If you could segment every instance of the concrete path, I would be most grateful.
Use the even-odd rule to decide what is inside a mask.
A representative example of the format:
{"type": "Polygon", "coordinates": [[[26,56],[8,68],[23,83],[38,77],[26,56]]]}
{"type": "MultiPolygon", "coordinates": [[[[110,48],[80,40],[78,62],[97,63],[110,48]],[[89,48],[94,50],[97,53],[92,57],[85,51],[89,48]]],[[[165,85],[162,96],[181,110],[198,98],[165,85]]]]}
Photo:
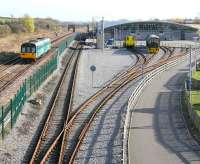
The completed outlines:
{"type": "Polygon", "coordinates": [[[129,164],[172,164],[187,163],[200,164],[200,147],[193,139],[190,135],[187,130],[181,113],[180,88],[184,78],[186,77],[186,68],[184,65],[174,68],[169,71],[163,73],[158,77],[154,79],[151,83],[144,91],[142,95],[137,103],[135,108],[132,112],[130,131],[129,138],[129,164]]]}

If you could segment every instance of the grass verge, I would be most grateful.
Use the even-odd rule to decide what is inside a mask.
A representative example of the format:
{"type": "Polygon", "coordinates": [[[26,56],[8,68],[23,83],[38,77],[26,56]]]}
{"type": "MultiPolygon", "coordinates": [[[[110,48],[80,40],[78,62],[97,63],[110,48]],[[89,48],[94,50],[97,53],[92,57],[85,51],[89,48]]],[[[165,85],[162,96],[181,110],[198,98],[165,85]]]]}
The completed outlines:
{"type": "Polygon", "coordinates": [[[185,92],[182,92],[181,97],[181,101],[182,109],[181,107],[183,115],[183,116],[186,122],[187,126],[188,129],[190,133],[199,144],[200,144],[200,132],[196,126],[195,126],[194,122],[191,118],[189,114],[188,103],[187,105],[188,99],[188,98],[186,94],[183,93],[185,92]]]}

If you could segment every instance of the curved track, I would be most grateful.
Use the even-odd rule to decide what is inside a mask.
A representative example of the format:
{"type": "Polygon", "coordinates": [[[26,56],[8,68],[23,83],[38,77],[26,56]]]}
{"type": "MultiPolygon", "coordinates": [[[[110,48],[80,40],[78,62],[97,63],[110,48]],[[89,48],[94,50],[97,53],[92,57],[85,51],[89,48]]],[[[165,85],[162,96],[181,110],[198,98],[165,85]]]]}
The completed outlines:
{"type": "MultiPolygon", "coordinates": [[[[68,162],[73,163],[77,153],[84,138],[89,129],[92,122],[98,113],[111,98],[125,86],[142,75],[147,73],[162,65],[170,60],[173,60],[185,54],[182,54],[174,56],[170,56],[166,59],[159,60],[158,62],[150,65],[148,65],[152,58],[152,56],[148,56],[146,57],[140,53],[136,53],[138,60],[135,65],[131,66],[128,70],[121,73],[112,81],[88,99],[74,111],[71,113],[71,107],[73,99],[73,90],[74,90],[77,68],[74,68],[74,81],[71,81],[71,89],[69,97],[69,103],[67,106],[67,111],[63,111],[61,110],[58,114],[54,113],[53,109],[56,105],[56,101],[52,101],[50,109],[47,111],[53,111],[46,115],[46,120],[41,127],[40,134],[42,135],[38,137],[36,146],[33,147],[34,151],[25,157],[31,163],[43,163],[47,162],[51,163],[58,160],[60,164],[64,162],[68,162]],[[141,71],[141,64],[145,66],[141,71]],[[66,113],[64,115],[60,116],[62,112],[66,113]],[[51,123],[48,121],[54,121],[51,123]],[[61,117],[58,119],[56,118],[61,117]]],[[[51,100],[56,100],[57,94],[55,94],[51,100]]],[[[57,87],[57,91],[62,90],[57,87]]],[[[58,86],[62,85],[61,81],[58,86]]]]}
{"type": "MultiPolygon", "coordinates": [[[[74,133],[73,131],[76,129],[76,134],[77,136],[77,131],[79,131],[77,138],[78,139],[68,140],[66,138],[65,143],[66,141],[69,145],[73,140],[75,142],[76,140],[76,144],[74,144],[74,150],[73,150],[70,155],[69,152],[65,151],[64,155],[61,154],[61,156],[59,162],[60,163],[70,160],[69,164],[70,163],[73,163],[74,160],[82,142],[86,134],[89,130],[90,126],[95,118],[96,116],[108,101],[121,89],[130,82],[135,79],[141,75],[141,72],[137,73],[128,74],[131,75],[126,78],[127,79],[122,80],[120,84],[118,80],[118,85],[105,97],[101,100],[101,102],[92,109],[89,109],[92,111],[88,112],[88,107],[84,108],[86,109],[80,108],[78,113],[74,115],[74,116],[69,122],[65,128],[66,128],[65,131],[67,131],[69,136],[74,133]],[[83,121],[82,126],[76,123],[79,123],[83,121]]],[[[162,65],[168,61],[160,61],[160,62],[152,66],[148,67],[144,70],[144,73],[150,72],[152,70],[162,65]]],[[[63,145],[63,149],[69,150],[70,149],[66,149],[66,145],[65,148],[63,145]]],[[[167,59],[169,60],[173,60],[173,58],[171,59],[167,59]]]]}
{"type": "MultiPolygon", "coordinates": [[[[122,88],[130,82],[135,79],[141,76],[142,74],[140,67],[136,64],[128,70],[119,76],[109,84],[103,88],[83,103],[74,113],[70,113],[69,121],[67,118],[65,125],[66,124],[64,128],[57,137],[45,155],[42,161],[42,163],[48,161],[49,161],[49,157],[54,156],[55,152],[54,151],[59,144],[60,146],[60,141],[62,140],[61,148],[60,152],[59,163],[68,162],[68,161],[73,162],[73,161],[82,141],[89,128],[89,127],[96,115],[107,102],[122,88]]],[[[167,60],[166,60],[160,61],[156,64],[152,66],[146,66],[148,62],[147,58],[142,57],[142,55],[138,55],[138,61],[142,61],[145,66],[143,74],[147,73],[160,66],[167,62],[167,60]]],[[[168,59],[169,60],[174,60],[174,56],[168,59]]],[[[138,62],[136,63],[140,63],[139,66],[142,63],[138,62]]],[[[178,55],[176,58],[179,57],[178,55]]]]}

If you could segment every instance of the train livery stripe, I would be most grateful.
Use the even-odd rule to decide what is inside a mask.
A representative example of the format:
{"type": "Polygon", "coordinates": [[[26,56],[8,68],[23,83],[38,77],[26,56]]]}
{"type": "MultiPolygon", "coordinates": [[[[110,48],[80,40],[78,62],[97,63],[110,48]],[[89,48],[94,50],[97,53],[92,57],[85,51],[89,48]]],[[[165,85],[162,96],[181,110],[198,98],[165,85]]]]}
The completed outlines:
{"type": "Polygon", "coordinates": [[[21,53],[20,56],[21,58],[26,59],[31,59],[36,60],[36,54],[34,53],[21,53]]]}

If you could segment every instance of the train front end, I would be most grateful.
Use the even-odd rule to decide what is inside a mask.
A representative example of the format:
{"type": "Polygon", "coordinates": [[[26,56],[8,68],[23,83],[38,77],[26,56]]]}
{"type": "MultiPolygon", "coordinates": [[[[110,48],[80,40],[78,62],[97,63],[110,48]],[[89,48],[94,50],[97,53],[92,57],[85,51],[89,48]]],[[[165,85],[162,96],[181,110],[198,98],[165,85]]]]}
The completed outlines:
{"type": "Polygon", "coordinates": [[[36,61],[36,46],[34,44],[30,43],[24,43],[21,45],[21,49],[20,58],[25,59],[29,59],[35,61],[36,61]]]}

